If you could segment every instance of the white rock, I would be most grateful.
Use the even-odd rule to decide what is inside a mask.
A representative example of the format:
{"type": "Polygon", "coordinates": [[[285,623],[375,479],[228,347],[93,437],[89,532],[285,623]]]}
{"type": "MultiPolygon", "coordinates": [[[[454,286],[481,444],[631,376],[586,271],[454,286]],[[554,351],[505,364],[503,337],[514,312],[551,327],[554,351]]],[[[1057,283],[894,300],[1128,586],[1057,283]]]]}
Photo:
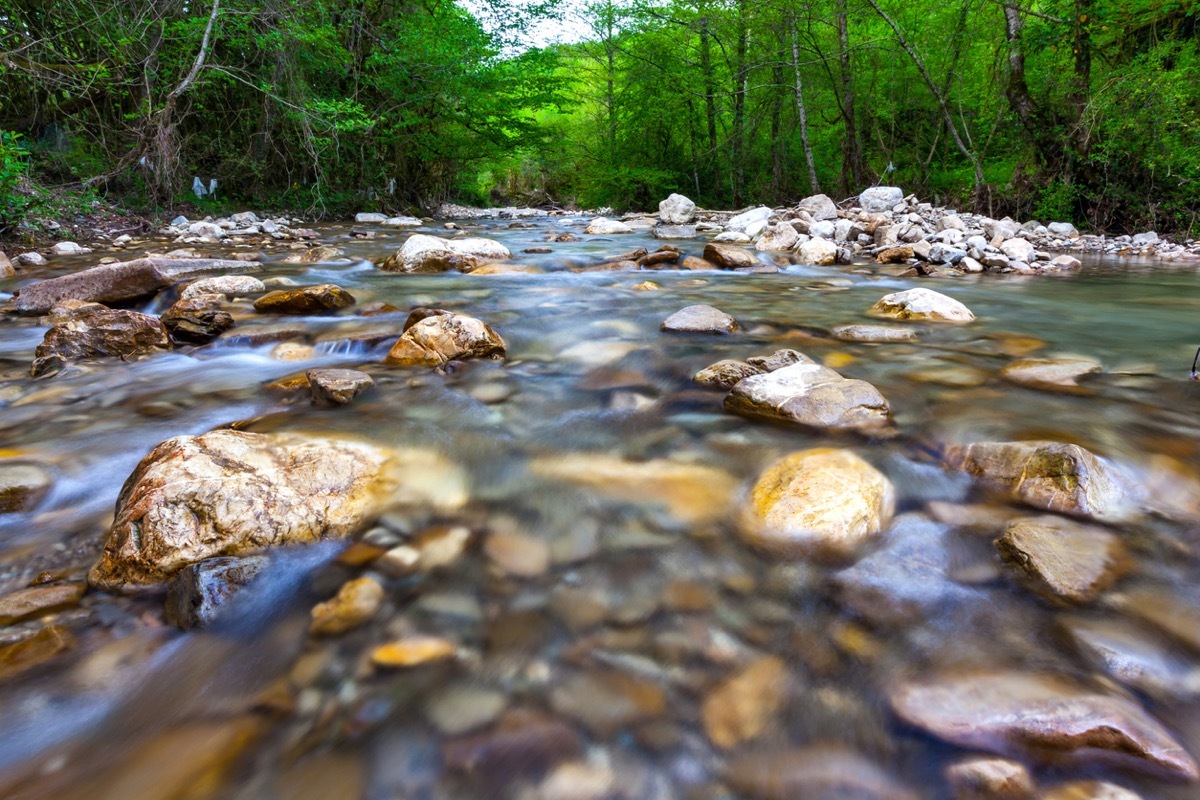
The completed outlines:
{"type": "Polygon", "coordinates": [[[388,218],[386,214],[371,212],[361,212],[356,214],[354,222],[363,224],[378,223],[384,223],[388,218]]]}
{"type": "Polygon", "coordinates": [[[604,217],[598,217],[591,221],[585,231],[586,234],[597,235],[607,235],[626,234],[633,233],[633,229],[628,225],[622,222],[608,219],[604,217]]]}
{"type": "Polygon", "coordinates": [[[899,187],[878,186],[866,189],[859,195],[858,202],[861,209],[870,213],[878,213],[890,211],[904,200],[904,193],[899,187]]]}
{"type": "Polygon", "coordinates": [[[68,241],[56,243],[50,250],[56,255],[72,255],[85,254],[91,252],[91,249],[83,247],[74,242],[68,241]]]}
{"type": "Polygon", "coordinates": [[[180,300],[187,300],[203,294],[220,294],[230,298],[264,293],[268,290],[264,283],[255,277],[243,275],[224,275],[199,280],[187,286],[180,295],[180,300]]]}
{"type": "Polygon", "coordinates": [[[915,288],[906,291],[890,294],[880,299],[869,311],[872,315],[905,320],[965,323],[975,320],[973,313],[959,301],[937,292],[923,288],[915,288]]]}
{"type": "Polygon", "coordinates": [[[827,195],[818,194],[804,199],[796,206],[799,210],[807,212],[813,221],[832,220],[837,219],[838,215],[837,208],[833,201],[827,195]]]}
{"type": "Polygon", "coordinates": [[[794,227],[788,223],[780,223],[776,225],[767,227],[756,244],[756,249],[763,251],[780,250],[788,250],[795,246],[798,240],[799,236],[794,227]]]}
{"type": "Polygon", "coordinates": [[[726,224],[726,229],[732,231],[745,232],[752,236],[747,229],[751,225],[755,223],[761,223],[765,225],[773,210],[765,206],[761,206],[739,214],[731,218],[726,224]]]}
{"type": "Polygon", "coordinates": [[[1131,242],[1136,246],[1143,246],[1157,243],[1160,241],[1157,233],[1153,231],[1140,233],[1133,236],[1131,242]]]}
{"type": "Polygon", "coordinates": [[[1073,224],[1066,222],[1052,222],[1047,227],[1049,233],[1058,236],[1063,236],[1071,238],[1079,238],[1080,234],[1073,224]]]}
{"type": "Polygon", "coordinates": [[[751,237],[742,232],[732,231],[726,231],[713,238],[712,242],[723,243],[747,244],[752,241],[751,237]]]}
{"type": "Polygon", "coordinates": [[[390,217],[383,221],[382,225],[393,227],[419,227],[424,223],[418,218],[409,216],[390,217]]]}
{"type": "Polygon", "coordinates": [[[813,238],[797,246],[797,251],[803,264],[826,266],[837,264],[837,248],[835,244],[827,239],[813,238]]]}
{"type": "Polygon", "coordinates": [[[46,258],[36,251],[30,251],[16,256],[15,260],[22,265],[27,266],[37,266],[47,264],[46,258]]]}
{"type": "Polygon", "coordinates": [[[194,236],[210,236],[216,238],[221,238],[225,236],[225,229],[219,225],[214,223],[200,221],[192,223],[187,227],[187,233],[194,236]]]}
{"type": "Polygon", "coordinates": [[[836,232],[836,228],[834,222],[827,221],[815,221],[809,227],[809,235],[825,239],[834,239],[836,232]]]}
{"type": "Polygon", "coordinates": [[[682,225],[691,223],[695,219],[696,204],[688,198],[682,195],[674,193],[659,203],[659,217],[663,224],[670,225],[682,225]]]}
{"type": "Polygon", "coordinates": [[[1019,238],[1013,238],[1007,240],[1000,244],[999,248],[1010,260],[1031,263],[1035,258],[1035,247],[1027,240],[1019,238]]]}

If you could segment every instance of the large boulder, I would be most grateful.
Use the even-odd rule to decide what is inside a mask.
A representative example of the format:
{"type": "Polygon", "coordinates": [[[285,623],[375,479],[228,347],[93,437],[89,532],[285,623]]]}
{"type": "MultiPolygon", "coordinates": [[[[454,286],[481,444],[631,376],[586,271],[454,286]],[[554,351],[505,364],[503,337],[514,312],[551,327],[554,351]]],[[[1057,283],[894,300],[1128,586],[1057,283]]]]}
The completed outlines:
{"type": "Polygon", "coordinates": [[[633,233],[633,229],[625,223],[617,220],[613,220],[603,217],[599,217],[592,220],[585,230],[585,234],[598,235],[609,235],[628,234],[633,233]]]}
{"type": "Polygon", "coordinates": [[[305,315],[329,313],[355,304],[355,298],[344,289],[333,284],[322,284],[297,289],[273,291],[259,298],[254,304],[255,310],[264,313],[292,314],[305,315]]]}
{"type": "Polygon", "coordinates": [[[916,288],[884,296],[867,312],[875,316],[910,321],[965,323],[975,320],[974,314],[961,302],[935,291],[923,288],[916,288]]]}
{"type": "Polygon", "coordinates": [[[1108,529],[1046,514],[1040,517],[1014,520],[995,542],[997,550],[1019,580],[1036,593],[1056,604],[1085,604],[1091,602],[1131,568],[1131,561],[1121,540],[1108,529]]]}
{"type": "Polygon", "coordinates": [[[177,302],[161,316],[161,320],[174,341],[196,344],[208,342],[234,326],[235,320],[229,312],[223,309],[225,296],[221,294],[199,294],[177,302]]]}
{"type": "Polygon", "coordinates": [[[45,314],[60,302],[69,299],[104,303],[124,301],[151,295],[182,279],[213,273],[240,272],[255,268],[256,263],[236,260],[149,257],[127,262],[103,265],[71,274],[36,282],[19,290],[16,297],[16,307],[19,312],[29,314],[45,314]]]}
{"type": "Polygon", "coordinates": [[[696,204],[688,198],[682,195],[674,193],[659,203],[659,215],[661,222],[665,225],[687,225],[695,219],[696,211],[696,204]]]}
{"type": "Polygon", "coordinates": [[[947,447],[944,458],[950,467],[964,472],[991,488],[1008,493],[1012,498],[1041,509],[1077,516],[1108,520],[1121,519],[1128,515],[1133,497],[1119,473],[1110,464],[1078,445],[1048,441],[1016,441],[1012,442],[981,442],[947,447]]]}
{"type": "Polygon", "coordinates": [[[171,349],[171,344],[167,329],[158,318],[132,311],[111,309],[99,304],[88,303],[79,306],[67,313],[47,331],[41,344],[37,346],[31,372],[34,377],[59,370],[68,363],[101,358],[126,358],[171,349]]]}
{"type": "Polygon", "coordinates": [[[894,207],[902,202],[904,197],[903,191],[899,187],[878,186],[866,189],[859,195],[858,202],[860,208],[864,211],[870,213],[881,213],[891,211],[894,207]]]}
{"type": "Polygon", "coordinates": [[[773,226],[769,226],[764,230],[756,244],[756,249],[763,251],[781,250],[790,250],[797,243],[799,236],[794,227],[787,223],[780,223],[773,226]]]}
{"type": "Polygon", "coordinates": [[[160,585],[185,566],[213,556],[245,554],[270,547],[346,537],[366,526],[386,490],[389,452],[367,444],[329,439],[220,430],[197,436],[180,436],[161,443],[142,460],[122,489],[117,502],[115,519],[100,558],[89,574],[89,583],[101,589],[134,591],[160,585]]]}
{"type": "Polygon", "coordinates": [[[799,245],[796,249],[802,264],[822,266],[830,266],[836,264],[838,252],[837,247],[833,242],[825,238],[815,237],[799,245]]]}
{"type": "Polygon", "coordinates": [[[820,447],[791,454],[773,464],[760,475],[752,488],[740,532],[749,543],[760,549],[780,555],[828,557],[839,560],[851,557],[863,546],[886,528],[894,512],[895,492],[888,478],[852,451],[820,447]]]}
{"type": "Polygon", "coordinates": [[[1004,255],[1011,260],[1031,264],[1036,258],[1035,249],[1032,243],[1025,239],[1021,238],[1011,238],[1001,243],[999,248],[1004,255]]]}
{"type": "Polygon", "coordinates": [[[823,194],[817,194],[801,200],[797,207],[799,211],[807,212],[813,221],[833,220],[838,218],[838,210],[831,198],[823,194]]]}
{"type": "Polygon", "coordinates": [[[957,746],[1009,756],[1058,763],[1068,761],[1080,766],[1108,764],[1151,772],[1178,779],[1196,780],[1200,775],[1196,762],[1166,730],[1130,698],[1100,693],[1053,675],[1018,672],[984,671],[928,676],[894,685],[888,692],[891,707],[903,721],[957,746]]]}
{"type": "Polygon", "coordinates": [[[757,225],[765,224],[773,212],[771,208],[765,206],[761,206],[734,216],[725,223],[725,230],[749,233],[749,229],[757,225]]]}
{"type": "Polygon", "coordinates": [[[482,321],[468,316],[455,314],[441,310],[423,309],[411,314],[402,335],[387,354],[386,363],[395,366],[439,366],[449,361],[476,358],[504,357],[507,345],[500,336],[482,321]]]}
{"type": "Polygon", "coordinates": [[[441,272],[453,269],[469,272],[476,267],[492,261],[501,261],[511,258],[511,252],[503,245],[493,240],[481,238],[447,239],[424,234],[414,234],[407,239],[398,251],[379,264],[381,270],[397,272],[441,272]]]}
{"type": "Polygon", "coordinates": [[[661,323],[661,330],[669,332],[723,334],[733,333],[739,329],[738,322],[731,316],[710,305],[692,305],[684,308],[671,315],[661,323]]]}
{"type": "Polygon", "coordinates": [[[750,376],[737,383],[725,400],[724,409],[742,415],[791,422],[817,429],[848,430],[866,433],[883,431],[889,426],[890,410],[888,402],[873,385],[864,381],[847,379],[833,370],[816,364],[799,363],[759,375],[750,376]]]}

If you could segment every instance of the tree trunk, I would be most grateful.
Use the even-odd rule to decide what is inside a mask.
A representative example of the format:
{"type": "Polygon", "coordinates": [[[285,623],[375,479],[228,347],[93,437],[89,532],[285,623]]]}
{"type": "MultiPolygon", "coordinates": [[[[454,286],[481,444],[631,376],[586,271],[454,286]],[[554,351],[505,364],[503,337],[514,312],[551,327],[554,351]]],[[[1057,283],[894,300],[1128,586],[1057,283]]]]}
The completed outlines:
{"type": "Polygon", "coordinates": [[[852,67],[849,41],[847,0],[837,0],[837,22],[839,42],[840,75],[842,86],[842,98],[841,107],[844,124],[843,149],[843,168],[841,178],[841,193],[844,195],[862,190],[869,182],[863,154],[860,136],[857,127],[855,99],[852,80],[852,67]]]}
{"type": "Polygon", "coordinates": [[[745,104],[747,85],[747,77],[746,61],[748,45],[748,28],[745,15],[745,0],[738,0],[738,32],[734,70],[734,113],[731,140],[731,160],[733,205],[738,208],[742,204],[745,176],[744,151],[745,125],[745,104]]]}
{"type": "Polygon", "coordinates": [[[709,31],[709,21],[708,17],[702,17],[699,22],[700,48],[701,71],[704,84],[704,90],[708,140],[710,155],[716,151],[717,143],[716,112],[715,103],[715,91],[711,53],[711,37],[709,31]]]}
{"type": "Polygon", "coordinates": [[[800,69],[798,40],[794,17],[789,11],[789,22],[791,45],[791,60],[794,78],[794,94],[802,146],[806,162],[811,190],[814,195],[820,193],[820,187],[816,172],[814,158],[809,136],[807,112],[803,96],[803,89],[800,69]]]}

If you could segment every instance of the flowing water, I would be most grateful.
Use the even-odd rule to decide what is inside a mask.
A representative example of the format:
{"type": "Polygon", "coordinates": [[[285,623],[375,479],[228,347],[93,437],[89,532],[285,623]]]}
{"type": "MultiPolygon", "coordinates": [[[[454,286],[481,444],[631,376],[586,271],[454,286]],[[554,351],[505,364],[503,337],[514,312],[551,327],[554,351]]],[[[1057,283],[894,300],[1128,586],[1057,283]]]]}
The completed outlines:
{"type": "MultiPolygon", "coordinates": [[[[1008,579],[991,544],[1007,518],[1022,514],[940,467],[935,454],[948,442],[1047,438],[1077,443],[1122,465],[1140,481],[1165,471],[1189,482],[1200,464],[1200,384],[1186,381],[1200,329],[1200,276],[1195,269],[1149,262],[1090,259],[1078,275],[891,278],[872,265],[812,267],[783,264],[779,274],[572,271],[655,241],[644,233],[546,245],[547,232],[579,230],[579,220],[555,219],[518,229],[501,222],[462,223],[503,243],[543,275],[398,275],[375,270],[369,262],[395,250],[402,236],[352,241],[339,226],[321,230],[353,263],[290,266],[269,253],[261,277],[286,276],[303,285],[333,282],[354,293],[359,305],[332,316],[281,319],[239,311],[239,326],[221,342],[126,363],[101,362],[32,382],[27,369],[46,326],[7,314],[0,321],[0,462],[37,462],[53,472],[53,488],[30,513],[0,515],[0,592],[26,587],[40,573],[80,582],[98,553],[121,485],[141,458],[159,441],[237,423],[242,430],[309,432],[438,450],[469,475],[470,501],[456,516],[386,516],[367,538],[388,547],[432,525],[467,525],[476,535],[515,530],[549,544],[550,562],[505,575],[477,543],[443,571],[385,582],[388,600],[372,624],[338,637],[309,637],[309,610],[362,569],[337,561],[340,543],[277,553],[263,577],[235,598],[218,625],[183,633],[163,624],[161,599],[89,592],[76,608],[0,629],[0,645],[52,625],[69,641],[58,656],[0,682],[0,784],[8,797],[732,798],[728,769],[747,753],[785,753],[773,765],[784,772],[827,745],[884,788],[819,795],[763,789],[762,796],[878,797],[905,786],[919,797],[951,797],[942,769],[965,753],[897,720],[885,697],[893,683],[936,671],[1001,667],[1050,672],[1136,700],[1192,753],[1200,755],[1200,635],[1168,636],[1200,617],[1197,515],[1149,516],[1122,530],[1137,563],[1105,597],[1087,608],[1056,608],[1008,579]],[[732,475],[744,492],[762,469],[787,452],[822,446],[854,448],[897,485],[898,516],[881,545],[852,566],[787,561],[757,553],[735,535],[735,510],[703,483],[710,467],[732,475]],[[722,412],[723,393],[693,385],[691,375],[719,359],[764,355],[786,346],[874,385],[890,400],[899,436],[875,441],[767,424],[722,412]],[[480,318],[506,338],[508,360],[468,362],[445,372],[382,365],[410,308],[440,307],[480,318]],[[864,313],[881,295],[920,285],[951,295],[975,311],[975,324],[916,327],[918,341],[888,344],[841,343],[828,335],[832,326],[871,321],[864,313]],[[767,654],[783,660],[786,686],[748,742],[722,749],[705,733],[705,701],[746,663],[767,654]],[[328,409],[266,391],[263,384],[317,365],[364,369],[377,385],[348,407],[328,409]],[[1089,357],[1106,367],[1074,394],[1035,391],[1000,381],[996,372],[1015,355],[1089,357]],[[382,641],[411,631],[448,637],[461,647],[455,660],[404,671],[373,668],[368,653],[382,641]],[[1130,661],[1153,659],[1172,680],[1120,682],[1071,633],[1083,627],[1122,640],[1130,661]],[[672,335],[658,329],[668,314],[693,303],[709,303],[738,318],[742,330],[730,336],[672,335]],[[306,361],[279,361],[244,332],[283,321],[304,327],[295,337],[315,346],[306,361]],[[587,485],[534,467],[575,454],[638,478],[587,485]],[[949,510],[968,506],[984,523],[948,524],[949,510]],[[367,318],[354,311],[379,300],[401,311],[367,318]],[[649,278],[660,291],[632,289],[649,278]]],[[[1039,785],[1099,776],[1154,798],[1195,797],[1198,788],[1116,765],[1029,760],[1039,785]]],[[[94,263],[99,253],[22,274],[40,278],[94,263]]],[[[136,308],[159,314],[173,301],[169,293],[136,308]]],[[[698,256],[701,242],[678,242],[698,256]]]]}

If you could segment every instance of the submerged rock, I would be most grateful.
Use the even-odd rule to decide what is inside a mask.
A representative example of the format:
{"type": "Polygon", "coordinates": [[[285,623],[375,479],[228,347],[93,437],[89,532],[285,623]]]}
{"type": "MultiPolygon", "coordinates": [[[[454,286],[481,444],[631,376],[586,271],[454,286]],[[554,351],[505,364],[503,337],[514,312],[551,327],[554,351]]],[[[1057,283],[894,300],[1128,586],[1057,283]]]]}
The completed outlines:
{"type": "Polygon", "coordinates": [[[154,294],[180,280],[199,275],[224,272],[243,272],[253,267],[253,263],[236,260],[150,257],[127,262],[99,266],[67,275],[38,282],[22,288],[17,294],[16,307],[19,312],[29,314],[45,314],[61,301],[71,299],[104,303],[129,300],[154,294]]]}
{"type": "Polygon", "coordinates": [[[1104,528],[1083,524],[1064,518],[1048,515],[1013,521],[995,542],[997,550],[1006,563],[1016,570],[1023,582],[1042,597],[1057,603],[1083,604],[1091,602],[1133,566],[1128,554],[1116,535],[1104,528]]]}
{"type": "Polygon", "coordinates": [[[252,582],[268,564],[268,559],[263,556],[209,558],[186,567],[176,574],[168,587],[165,605],[165,616],[168,622],[184,630],[207,626],[217,618],[228,600],[252,582]]]}
{"type": "Polygon", "coordinates": [[[785,700],[790,681],[789,673],[783,661],[777,657],[767,656],[756,660],[719,685],[706,697],[702,707],[702,720],[709,739],[719,747],[728,749],[756,738],[763,732],[779,712],[785,700]]]}
{"type": "Polygon", "coordinates": [[[273,291],[259,298],[254,304],[255,310],[264,313],[294,314],[305,315],[327,313],[351,306],[356,302],[354,297],[344,289],[333,284],[323,284],[298,289],[273,291]]]}
{"type": "Polygon", "coordinates": [[[68,363],[101,358],[116,358],[125,359],[158,351],[171,350],[171,344],[167,329],[158,318],[132,311],[111,309],[95,303],[88,303],[74,309],[62,320],[49,329],[36,349],[30,375],[35,377],[59,370],[68,363]]]}
{"type": "Polygon", "coordinates": [[[832,330],[834,337],[841,341],[877,343],[912,341],[917,339],[917,335],[912,329],[875,325],[847,325],[837,327],[832,330]]]}
{"type": "Polygon", "coordinates": [[[313,403],[317,405],[330,406],[347,405],[356,397],[374,386],[374,381],[371,376],[361,371],[344,369],[311,369],[306,372],[311,391],[313,403]]]}
{"type": "Polygon", "coordinates": [[[853,556],[861,547],[885,529],[891,520],[895,504],[895,490],[886,476],[851,451],[828,448],[820,448],[794,453],[775,463],[761,474],[752,488],[740,532],[751,545],[767,551],[788,556],[815,556],[842,560],[853,556]]]}
{"type": "Polygon", "coordinates": [[[958,323],[970,322],[975,319],[974,315],[965,305],[950,297],[928,289],[917,288],[884,296],[872,306],[868,313],[878,316],[908,321],[928,321],[958,323]]]}
{"type": "Polygon", "coordinates": [[[346,252],[340,248],[329,245],[319,245],[290,255],[283,259],[283,263],[296,264],[316,264],[326,262],[331,262],[344,256],[346,252]]]}
{"type": "Polygon", "coordinates": [[[762,753],[746,753],[730,761],[723,773],[723,780],[738,793],[754,800],[888,800],[917,800],[918,795],[909,790],[875,763],[858,753],[838,745],[813,745],[804,748],[762,753]]]}
{"type": "Polygon", "coordinates": [[[395,366],[440,366],[448,361],[475,358],[503,357],[506,352],[506,342],[486,324],[475,318],[439,310],[424,309],[429,315],[414,319],[416,312],[407,321],[404,333],[387,354],[386,363],[395,366]]]}
{"type": "Polygon", "coordinates": [[[890,420],[890,408],[887,401],[874,386],[864,381],[847,379],[831,369],[814,364],[800,363],[761,375],[752,376],[740,381],[726,398],[724,406],[727,411],[744,415],[791,422],[818,429],[849,430],[865,433],[878,432],[888,427],[890,420]]]}
{"type": "Polygon", "coordinates": [[[87,587],[81,583],[64,583],[29,587],[0,596],[0,627],[39,617],[45,614],[77,606],[87,587]]]}
{"type": "Polygon", "coordinates": [[[234,317],[222,308],[225,301],[224,294],[200,294],[177,302],[162,315],[160,319],[169,332],[172,339],[178,342],[199,344],[210,341],[235,325],[234,317]]]}
{"type": "Polygon", "coordinates": [[[738,322],[731,316],[710,305],[692,305],[684,308],[671,315],[661,323],[661,329],[668,332],[679,332],[721,334],[733,333],[739,329],[738,322]]]}
{"type": "Polygon", "coordinates": [[[888,692],[890,704],[900,719],[950,743],[1013,757],[1026,757],[1045,762],[1068,761],[1084,766],[1097,763],[1107,763],[1194,781],[1200,774],[1196,762],[1173,737],[1138,705],[1125,697],[1102,694],[1049,674],[999,671],[981,671],[929,677],[894,685],[888,692]]]}
{"type": "Polygon", "coordinates": [[[197,436],[181,436],[163,442],[142,460],[122,489],[117,502],[116,516],[100,558],[89,574],[89,582],[97,588],[134,591],[163,583],[184,566],[218,555],[238,555],[273,546],[314,542],[326,538],[343,538],[356,532],[369,521],[391,480],[384,474],[390,453],[367,444],[329,439],[220,430],[197,436]]]}
{"type": "Polygon", "coordinates": [[[19,513],[33,510],[47,493],[52,485],[52,478],[48,471],[35,463],[4,461],[0,463],[0,513],[19,513]]]}
{"type": "MultiPolygon", "coordinates": [[[[1062,624],[1080,650],[1091,663],[1128,687],[1162,700],[1189,699],[1200,696],[1200,670],[1189,653],[1158,635],[1143,622],[1111,617],[1085,617],[1081,615],[1064,619],[1062,624]]],[[[1176,617],[1186,619],[1186,613],[1176,617]]]]}
{"type": "Polygon", "coordinates": [[[1014,442],[980,442],[947,448],[944,459],[950,467],[965,472],[986,485],[1008,493],[1014,498],[1034,507],[1065,514],[1106,520],[1123,518],[1130,510],[1130,493],[1114,470],[1104,461],[1078,445],[1046,441],[1018,441],[1014,442]]]}
{"type": "Polygon", "coordinates": [[[335,596],[326,601],[315,606],[311,612],[310,633],[317,635],[338,635],[363,625],[375,615],[382,604],[385,594],[383,587],[374,577],[364,576],[347,582],[341,586],[335,596]]]}
{"type": "Polygon", "coordinates": [[[1030,388],[1049,391],[1074,392],[1081,388],[1076,380],[1085,375],[1103,370],[1102,364],[1089,359],[1077,358],[1059,358],[1057,359],[1023,359],[1006,364],[1000,371],[1000,376],[1007,381],[1030,388]]]}

